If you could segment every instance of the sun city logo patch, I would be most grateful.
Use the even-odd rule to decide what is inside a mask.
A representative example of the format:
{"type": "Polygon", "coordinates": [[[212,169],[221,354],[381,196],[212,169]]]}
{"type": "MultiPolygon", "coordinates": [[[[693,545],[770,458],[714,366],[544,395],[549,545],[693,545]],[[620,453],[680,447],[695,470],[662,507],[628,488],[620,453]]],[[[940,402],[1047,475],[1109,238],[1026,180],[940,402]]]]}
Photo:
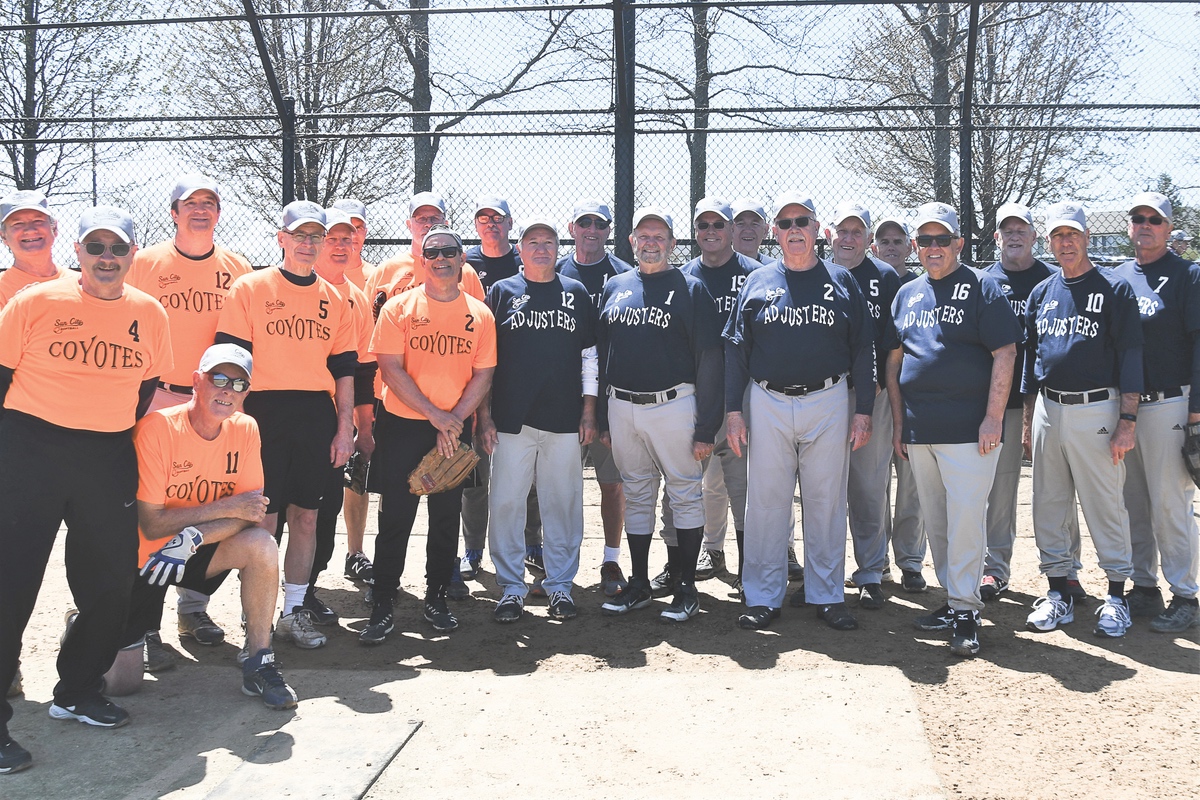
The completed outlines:
{"type": "Polygon", "coordinates": [[[180,276],[175,274],[171,274],[158,277],[158,282],[159,288],[164,288],[181,280],[180,276]]]}
{"type": "Polygon", "coordinates": [[[919,302],[923,299],[923,293],[918,293],[908,301],[907,306],[911,308],[914,305],[919,302]]]}
{"type": "Polygon", "coordinates": [[[180,474],[193,468],[193,463],[186,460],[182,462],[172,462],[172,470],[171,474],[173,478],[180,474]]]}
{"type": "Polygon", "coordinates": [[[410,328],[416,329],[424,327],[430,324],[430,318],[423,316],[413,318],[410,324],[410,328]]]}
{"type": "Polygon", "coordinates": [[[778,299],[783,297],[786,293],[786,289],[781,287],[768,291],[766,294],[766,302],[771,303],[778,299]]]}
{"type": "Polygon", "coordinates": [[[72,318],[66,321],[60,320],[56,320],[54,324],[54,333],[60,333],[75,330],[81,328],[84,324],[82,320],[77,318],[72,318]]]}
{"type": "Polygon", "coordinates": [[[619,303],[623,300],[629,297],[633,294],[632,290],[626,290],[617,294],[614,299],[614,303],[619,303]]]}
{"type": "Polygon", "coordinates": [[[267,315],[271,315],[274,311],[282,309],[286,307],[284,300],[268,300],[265,305],[267,315]]]}
{"type": "Polygon", "coordinates": [[[529,302],[530,298],[527,294],[514,298],[512,302],[512,310],[517,310],[521,308],[529,302]]]}

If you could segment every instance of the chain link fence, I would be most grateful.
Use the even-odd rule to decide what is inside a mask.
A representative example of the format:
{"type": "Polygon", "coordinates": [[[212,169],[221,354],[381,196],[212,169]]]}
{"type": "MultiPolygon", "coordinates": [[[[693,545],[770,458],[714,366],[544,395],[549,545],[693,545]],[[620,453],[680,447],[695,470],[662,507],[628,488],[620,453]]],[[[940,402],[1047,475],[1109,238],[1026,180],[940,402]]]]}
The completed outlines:
{"type": "Polygon", "coordinates": [[[225,186],[218,240],[262,266],[278,259],[272,228],[285,199],[306,198],[325,204],[349,195],[367,202],[371,220],[367,257],[378,261],[406,244],[407,197],[430,188],[447,196],[452,223],[470,237],[474,196],[493,193],[508,197],[516,220],[545,213],[565,224],[575,200],[593,196],[613,203],[619,252],[635,206],[655,203],[675,214],[680,261],[690,254],[690,210],[701,196],[754,197],[772,211],[772,197],[789,188],[809,192],[824,215],[842,200],[859,200],[876,215],[909,215],[919,203],[938,198],[959,208],[979,261],[990,259],[995,209],[1012,199],[1040,209],[1062,198],[1082,199],[1092,212],[1093,246],[1101,257],[1122,255],[1126,197],[1146,188],[1165,189],[1179,207],[1175,226],[1200,231],[1200,120],[1200,2],[913,3],[784,1],[687,3],[619,0],[478,6],[467,0],[38,0],[17,0],[1,12],[0,189],[39,188],[49,195],[65,232],[55,247],[61,264],[73,263],[70,242],[80,211],[95,202],[129,207],[146,243],[170,237],[169,194],[177,174],[199,169],[225,186]]]}

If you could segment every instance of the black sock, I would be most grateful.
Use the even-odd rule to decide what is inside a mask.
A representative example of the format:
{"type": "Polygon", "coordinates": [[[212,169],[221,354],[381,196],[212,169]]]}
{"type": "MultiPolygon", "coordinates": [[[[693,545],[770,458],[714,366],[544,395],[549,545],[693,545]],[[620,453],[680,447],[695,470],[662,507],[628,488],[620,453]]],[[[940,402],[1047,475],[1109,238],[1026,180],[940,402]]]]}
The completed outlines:
{"type": "Polygon", "coordinates": [[[1065,576],[1061,577],[1048,577],[1049,590],[1059,593],[1060,597],[1065,600],[1069,597],[1068,586],[1068,578],[1065,576]]]}
{"type": "Polygon", "coordinates": [[[738,549],[738,562],[737,577],[740,579],[742,575],[744,560],[744,531],[740,530],[735,530],[735,536],[738,549]]]}
{"type": "Polygon", "coordinates": [[[677,537],[679,544],[681,567],[679,574],[681,583],[694,586],[696,565],[703,541],[704,527],[698,527],[689,529],[677,529],[677,537]]]}
{"type": "Polygon", "coordinates": [[[1109,585],[1108,594],[1115,598],[1124,598],[1125,594],[1125,580],[1117,581],[1110,580],[1109,585]]]}
{"type": "Polygon", "coordinates": [[[677,582],[682,572],[682,552],[680,546],[678,545],[667,545],[667,569],[673,580],[677,582]]]}
{"type": "Polygon", "coordinates": [[[648,581],[648,563],[650,546],[652,541],[652,535],[639,535],[627,534],[626,537],[630,552],[631,564],[631,578],[640,578],[648,581]]]}

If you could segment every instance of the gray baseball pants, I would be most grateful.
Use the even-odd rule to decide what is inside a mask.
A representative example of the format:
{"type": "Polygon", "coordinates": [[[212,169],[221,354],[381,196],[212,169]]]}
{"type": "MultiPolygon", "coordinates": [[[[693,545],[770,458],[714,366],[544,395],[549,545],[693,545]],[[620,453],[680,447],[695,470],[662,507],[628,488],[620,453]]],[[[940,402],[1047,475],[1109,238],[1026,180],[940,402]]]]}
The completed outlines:
{"type": "MultiPolygon", "coordinates": [[[[717,434],[712,455],[704,461],[703,498],[706,520],[703,547],[708,550],[723,551],[728,528],[728,519],[731,511],[734,519],[735,530],[745,530],[747,469],[745,451],[739,458],[728,445],[726,424],[724,420],[717,434]]],[[[663,527],[662,536],[667,546],[678,546],[676,532],[671,512],[664,496],[662,507],[663,527]]]]}
{"type": "MultiPolygon", "coordinates": [[[[881,582],[883,570],[887,563],[887,530],[888,504],[887,488],[890,476],[893,425],[887,390],[876,393],[872,414],[872,435],[867,444],[850,454],[847,497],[849,526],[857,568],[851,577],[856,586],[881,582]]],[[[854,394],[850,392],[850,415],[854,414],[854,394]]]]}
{"type": "Polygon", "coordinates": [[[896,474],[896,488],[894,516],[886,519],[888,537],[891,543],[895,563],[903,571],[922,572],[927,546],[927,541],[915,482],[909,462],[901,460],[893,454],[892,459],[896,474]]]}

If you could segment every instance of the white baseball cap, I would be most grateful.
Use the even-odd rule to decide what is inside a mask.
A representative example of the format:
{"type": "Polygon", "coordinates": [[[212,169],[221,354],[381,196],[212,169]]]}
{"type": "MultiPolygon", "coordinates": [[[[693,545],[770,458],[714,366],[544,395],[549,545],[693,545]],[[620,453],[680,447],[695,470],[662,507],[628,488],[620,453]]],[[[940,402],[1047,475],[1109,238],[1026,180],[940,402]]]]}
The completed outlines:
{"type": "Polygon", "coordinates": [[[733,215],[730,204],[722,198],[716,197],[707,197],[701,199],[696,206],[692,218],[694,223],[703,213],[713,212],[717,214],[723,219],[727,221],[733,221],[733,215]]]}
{"type": "Polygon", "coordinates": [[[285,230],[290,232],[294,231],[302,225],[308,223],[316,223],[326,228],[325,210],[315,202],[304,200],[296,200],[284,207],[281,217],[281,227],[285,230]]]}
{"type": "Polygon", "coordinates": [[[776,197],[775,204],[776,216],[788,205],[797,204],[807,209],[812,215],[816,215],[815,205],[810,196],[797,190],[790,190],[782,193],[776,197]]]}
{"type": "Polygon", "coordinates": [[[203,354],[198,367],[200,372],[209,373],[219,366],[225,364],[231,364],[242,368],[248,376],[252,375],[253,363],[253,358],[251,353],[240,346],[232,343],[220,343],[208,347],[203,354]]]}
{"type": "Polygon", "coordinates": [[[366,223],[367,221],[365,204],[354,198],[344,198],[336,201],[332,204],[331,208],[340,210],[345,212],[352,218],[357,218],[366,223]]]}
{"type": "Polygon", "coordinates": [[[446,203],[444,199],[441,195],[434,192],[422,192],[413,195],[409,202],[408,208],[410,218],[420,208],[428,206],[436,208],[441,211],[443,215],[447,213],[446,203]]]}
{"type": "Polygon", "coordinates": [[[1017,218],[1031,226],[1034,224],[1031,210],[1027,207],[1021,204],[1014,202],[1007,202],[1000,207],[996,213],[996,225],[998,229],[1002,225],[1004,221],[1010,218],[1017,218]]]}
{"type": "Polygon", "coordinates": [[[636,210],[633,219],[632,228],[636,229],[644,219],[657,219],[665,223],[673,236],[674,225],[672,216],[658,206],[646,206],[636,210]]]}
{"type": "Polygon", "coordinates": [[[125,210],[114,206],[101,205],[85,210],[80,219],[78,236],[77,241],[81,242],[89,234],[98,230],[107,230],[115,234],[128,244],[136,241],[133,218],[125,210]]]}
{"type": "Polygon", "coordinates": [[[18,190],[4,197],[0,202],[0,223],[4,222],[12,214],[22,210],[32,210],[40,212],[54,222],[56,218],[50,210],[46,196],[41,192],[34,190],[18,190]]]}
{"type": "Polygon", "coordinates": [[[346,225],[354,229],[352,215],[343,209],[334,207],[325,209],[325,227],[328,232],[338,225],[346,225]]]}
{"type": "Polygon", "coordinates": [[[1051,205],[1046,211],[1046,232],[1050,233],[1060,227],[1067,227],[1086,232],[1088,228],[1086,217],[1086,212],[1083,206],[1077,203],[1067,201],[1051,205]]]}
{"type": "Polygon", "coordinates": [[[572,222],[576,222],[584,216],[595,216],[603,219],[608,222],[612,222],[613,217],[609,206],[605,203],[601,201],[593,199],[581,199],[575,205],[572,212],[572,222]]]}
{"type": "Polygon", "coordinates": [[[884,226],[891,224],[899,228],[904,236],[911,237],[911,229],[906,220],[896,216],[887,216],[876,221],[874,228],[874,233],[876,237],[884,226]]]}
{"type": "Polygon", "coordinates": [[[829,222],[830,226],[835,227],[847,219],[852,218],[857,218],[862,222],[867,230],[871,230],[871,216],[869,211],[859,203],[851,201],[847,201],[838,204],[835,208],[829,222]]]}
{"type": "Polygon", "coordinates": [[[956,237],[960,235],[959,221],[956,211],[950,206],[944,203],[936,202],[931,202],[921,205],[917,210],[917,216],[912,228],[917,229],[928,223],[936,223],[940,225],[956,237]]]}
{"type": "Polygon", "coordinates": [[[495,195],[485,195],[476,199],[475,206],[473,214],[477,215],[482,211],[489,210],[498,212],[506,216],[511,216],[509,205],[506,199],[495,195]]]}
{"type": "Polygon", "coordinates": [[[1155,209],[1162,216],[1169,220],[1173,221],[1173,209],[1170,200],[1163,194],[1156,192],[1143,192],[1134,196],[1130,202],[1130,212],[1139,207],[1149,207],[1155,209]]]}
{"type": "Polygon", "coordinates": [[[526,220],[520,231],[520,240],[522,240],[533,230],[540,228],[549,230],[557,243],[559,236],[558,231],[553,221],[547,216],[535,216],[526,220]]]}
{"type": "Polygon", "coordinates": [[[752,198],[746,197],[734,199],[730,205],[731,211],[734,218],[747,211],[755,214],[762,220],[767,220],[767,214],[762,203],[752,198]]]}
{"type": "Polygon", "coordinates": [[[188,173],[178,177],[170,199],[171,206],[178,201],[186,199],[199,190],[211,191],[220,201],[220,188],[215,180],[200,173],[188,173]]]}

